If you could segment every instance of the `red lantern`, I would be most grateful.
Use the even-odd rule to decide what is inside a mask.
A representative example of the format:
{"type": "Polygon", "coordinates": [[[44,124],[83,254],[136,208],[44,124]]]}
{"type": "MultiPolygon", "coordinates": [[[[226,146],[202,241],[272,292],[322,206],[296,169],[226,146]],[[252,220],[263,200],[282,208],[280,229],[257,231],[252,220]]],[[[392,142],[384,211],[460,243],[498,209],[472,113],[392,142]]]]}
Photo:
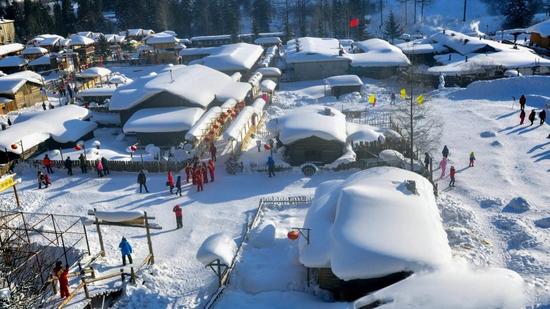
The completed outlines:
{"type": "Polygon", "coordinates": [[[264,148],[266,151],[271,149],[271,146],[268,144],[264,144],[264,148]]]}
{"type": "Polygon", "coordinates": [[[219,125],[218,124],[214,124],[213,127],[214,129],[218,129],[219,127],[219,125]]]}
{"type": "Polygon", "coordinates": [[[77,145],[73,148],[77,151],[80,151],[82,149],[80,145],[77,145]]]}
{"type": "Polygon", "coordinates": [[[131,151],[134,152],[137,150],[137,146],[135,145],[131,145],[130,148],[131,151]]]}
{"type": "Polygon", "coordinates": [[[288,232],[287,237],[291,240],[295,240],[299,238],[299,231],[295,230],[291,230],[293,231],[288,232]]]}
{"type": "Polygon", "coordinates": [[[18,148],[18,145],[16,144],[12,144],[11,146],[11,150],[12,149],[14,150],[18,148]]]}

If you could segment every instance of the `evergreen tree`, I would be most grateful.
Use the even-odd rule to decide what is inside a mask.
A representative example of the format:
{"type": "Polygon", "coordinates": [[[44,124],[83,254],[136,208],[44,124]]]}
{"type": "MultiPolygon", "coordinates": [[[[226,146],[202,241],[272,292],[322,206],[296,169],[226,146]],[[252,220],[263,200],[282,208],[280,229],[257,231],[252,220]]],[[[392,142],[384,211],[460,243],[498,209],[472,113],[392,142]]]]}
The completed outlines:
{"type": "Polygon", "coordinates": [[[270,0],[255,0],[252,4],[252,27],[255,34],[262,32],[270,32],[271,10],[271,5],[270,0]]]}
{"type": "Polygon", "coordinates": [[[192,0],[183,0],[174,3],[175,7],[174,14],[174,29],[178,34],[179,36],[186,37],[190,37],[192,34],[192,24],[193,20],[192,9],[192,0]]]}
{"type": "Polygon", "coordinates": [[[62,0],[61,5],[61,15],[62,13],[61,23],[63,26],[63,30],[60,34],[64,36],[65,36],[69,33],[74,33],[75,31],[75,26],[76,18],[74,14],[74,10],[73,9],[71,0],[62,0]]]}
{"type": "Polygon", "coordinates": [[[384,27],[384,33],[386,37],[390,39],[391,43],[393,43],[394,39],[397,38],[403,33],[400,25],[397,21],[393,13],[393,11],[390,11],[390,13],[384,27]]]}
{"type": "Polygon", "coordinates": [[[240,32],[240,8],[237,0],[225,0],[225,2],[223,5],[223,13],[222,19],[224,23],[225,32],[231,34],[233,41],[238,41],[237,36],[240,32]]]}
{"type": "Polygon", "coordinates": [[[111,53],[110,46],[105,36],[101,35],[98,41],[97,46],[96,54],[101,57],[103,57],[104,60],[108,60],[106,59],[111,56],[111,53]]]}
{"type": "Polygon", "coordinates": [[[507,0],[503,12],[506,17],[503,26],[508,29],[513,28],[524,28],[530,25],[535,13],[533,5],[530,0],[507,0]]]}

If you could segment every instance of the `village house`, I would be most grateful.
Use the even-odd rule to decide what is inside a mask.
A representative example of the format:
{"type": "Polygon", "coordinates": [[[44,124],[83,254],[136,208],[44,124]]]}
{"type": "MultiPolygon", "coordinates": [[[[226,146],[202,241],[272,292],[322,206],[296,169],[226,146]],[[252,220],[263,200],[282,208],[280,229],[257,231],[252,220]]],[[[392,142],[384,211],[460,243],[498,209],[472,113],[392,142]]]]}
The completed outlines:
{"type": "Polygon", "coordinates": [[[0,58],[4,57],[9,56],[19,55],[25,48],[26,47],[22,44],[18,43],[11,43],[4,45],[0,45],[0,58]]]}
{"type": "Polygon", "coordinates": [[[102,85],[108,82],[108,79],[112,72],[108,69],[103,67],[91,67],[80,72],[76,74],[76,78],[77,84],[79,89],[84,89],[93,88],[97,85],[102,85]]]}
{"type": "Polygon", "coordinates": [[[400,69],[408,67],[411,63],[405,54],[397,47],[384,40],[375,38],[363,41],[354,42],[354,53],[345,55],[351,59],[350,68],[350,72],[361,76],[365,76],[373,78],[386,78],[397,75],[400,69]]]}
{"type": "Polygon", "coordinates": [[[58,35],[47,34],[43,34],[45,35],[39,35],[33,40],[37,41],[38,46],[46,49],[50,52],[57,52],[61,50],[65,45],[69,41],[58,35]]]}
{"type": "Polygon", "coordinates": [[[2,115],[12,111],[25,107],[31,107],[38,103],[44,102],[47,98],[41,91],[41,89],[44,85],[44,79],[38,74],[31,71],[25,71],[1,77],[0,78],[0,96],[2,99],[2,103],[0,103],[2,115]]]}
{"type": "Polygon", "coordinates": [[[48,50],[44,48],[35,46],[27,46],[22,52],[21,54],[26,60],[31,61],[36,59],[48,53],[48,50]]]}
{"type": "Polygon", "coordinates": [[[543,48],[550,49],[550,19],[545,20],[528,28],[527,31],[530,35],[530,44],[538,47],[543,48]]]}
{"type": "Polygon", "coordinates": [[[10,20],[1,18],[3,19],[0,19],[0,45],[4,45],[12,43],[14,43],[15,39],[15,33],[14,20],[10,20]]]}
{"type": "Polygon", "coordinates": [[[76,67],[84,69],[93,64],[94,60],[95,50],[95,46],[94,48],[95,41],[89,37],[76,35],[72,35],[70,38],[69,46],[77,56],[75,59],[77,61],[74,64],[76,67]]]}
{"type": "Polygon", "coordinates": [[[325,79],[325,84],[328,88],[330,95],[338,98],[343,95],[354,92],[361,92],[363,86],[363,82],[358,76],[354,75],[341,75],[337,76],[333,76],[325,79]]]}
{"type": "Polygon", "coordinates": [[[140,54],[140,58],[149,63],[177,63],[178,59],[178,54],[179,50],[185,48],[185,46],[181,44],[179,39],[172,34],[163,32],[151,35],[144,39],[146,45],[150,47],[151,49],[147,51],[140,54]]]}
{"type": "Polygon", "coordinates": [[[24,58],[20,56],[8,56],[0,60],[0,70],[6,74],[10,74],[23,71],[27,69],[28,61],[24,58]]]}

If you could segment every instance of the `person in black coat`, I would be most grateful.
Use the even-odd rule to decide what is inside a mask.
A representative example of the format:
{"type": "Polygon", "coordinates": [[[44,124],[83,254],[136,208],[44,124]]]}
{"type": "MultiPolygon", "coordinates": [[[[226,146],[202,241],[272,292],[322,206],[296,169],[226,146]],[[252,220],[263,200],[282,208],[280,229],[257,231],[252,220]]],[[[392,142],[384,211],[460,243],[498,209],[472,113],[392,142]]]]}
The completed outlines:
{"type": "Polygon", "coordinates": [[[528,119],[531,123],[530,126],[532,126],[534,122],[536,117],[536,113],[534,109],[533,109],[530,114],[529,113],[528,119]]]}
{"type": "Polygon", "coordinates": [[[447,158],[449,154],[449,150],[447,146],[448,145],[445,145],[442,151],[442,154],[444,158],[447,158]]]}
{"type": "Polygon", "coordinates": [[[179,194],[179,196],[182,196],[182,191],[181,176],[177,176],[177,179],[175,185],[176,191],[175,193],[176,195],[179,194]]]}
{"type": "Polygon", "coordinates": [[[540,113],[539,111],[540,125],[543,125],[545,121],[546,117],[546,112],[544,108],[540,113]]]}
{"type": "Polygon", "coordinates": [[[109,164],[108,166],[108,161],[105,157],[101,157],[101,162],[103,167],[103,171],[104,175],[110,175],[109,164]]]}
{"type": "Polygon", "coordinates": [[[86,159],[84,155],[85,154],[80,154],[79,158],[81,171],[83,174],[88,172],[87,171],[86,159]]]}
{"type": "Polygon", "coordinates": [[[72,176],[73,175],[72,168],[72,162],[70,158],[71,157],[67,157],[64,164],[66,169],[67,169],[67,172],[69,176],[72,176]]]}
{"type": "Polygon", "coordinates": [[[431,159],[429,154],[426,151],[424,160],[425,168],[429,168],[431,159]]]}
{"type": "Polygon", "coordinates": [[[137,182],[139,183],[140,187],[140,193],[142,193],[142,188],[144,188],[147,193],[149,193],[148,189],[146,185],[146,176],[143,171],[144,170],[140,170],[140,171],[137,178],[137,182]]]}

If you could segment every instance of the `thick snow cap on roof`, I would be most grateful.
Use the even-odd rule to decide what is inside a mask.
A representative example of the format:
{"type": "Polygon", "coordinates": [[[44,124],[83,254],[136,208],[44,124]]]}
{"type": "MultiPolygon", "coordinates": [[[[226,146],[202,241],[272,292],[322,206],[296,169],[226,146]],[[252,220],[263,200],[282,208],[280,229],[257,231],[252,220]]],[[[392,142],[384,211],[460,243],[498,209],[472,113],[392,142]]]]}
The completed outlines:
{"type": "Polygon", "coordinates": [[[278,37],[260,37],[254,40],[255,45],[256,44],[271,44],[275,45],[283,43],[282,42],[282,40],[278,37]]]}
{"type": "Polygon", "coordinates": [[[174,35],[163,32],[155,34],[154,34],[148,37],[145,41],[146,44],[161,44],[176,43],[180,41],[174,36],[174,35]]]}
{"type": "Polygon", "coordinates": [[[96,42],[92,39],[88,37],[77,35],[72,35],[70,38],[69,46],[85,46],[90,45],[95,43],[96,42]]]}
{"type": "Polygon", "coordinates": [[[12,53],[21,51],[26,47],[22,44],[18,43],[10,43],[12,44],[0,45],[0,56],[3,56],[12,53]]]}
{"type": "Polygon", "coordinates": [[[0,94],[4,94],[11,95],[15,94],[25,83],[29,82],[40,85],[43,85],[43,78],[39,74],[32,71],[23,71],[12,74],[0,77],[0,94]]]}
{"type": "Polygon", "coordinates": [[[263,80],[260,85],[261,92],[262,91],[269,92],[273,92],[275,89],[277,85],[276,82],[275,82],[271,80],[263,80]]]}
{"type": "Polygon", "coordinates": [[[207,265],[214,261],[218,259],[223,263],[229,266],[232,262],[233,257],[237,250],[237,246],[234,240],[228,235],[223,233],[222,233],[212,235],[205,240],[199,249],[196,256],[197,260],[201,262],[203,265],[207,265]]]}
{"type": "Polygon", "coordinates": [[[112,34],[106,34],[104,36],[108,43],[120,43],[124,42],[125,38],[126,37],[122,35],[112,34]]]}
{"type": "Polygon", "coordinates": [[[423,54],[437,54],[442,53],[448,51],[448,48],[439,43],[435,42],[430,39],[421,39],[402,43],[395,45],[399,48],[406,54],[412,55],[423,54]]]}
{"type": "Polygon", "coordinates": [[[143,29],[129,29],[127,30],[128,36],[140,36],[144,35],[143,29]]]}
{"type": "Polygon", "coordinates": [[[85,69],[78,75],[82,77],[89,78],[104,77],[110,75],[112,71],[108,69],[103,67],[92,67],[87,69],[85,69]]]}
{"type": "Polygon", "coordinates": [[[452,268],[425,274],[415,274],[399,282],[356,300],[352,308],[361,308],[378,300],[383,302],[378,308],[383,309],[422,308],[436,309],[436,308],[459,309],[497,308],[524,308],[526,304],[525,294],[525,286],[522,278],[512,270],[500,268],[492,268],[472,270],[461,267],[452,267],[452,268]]]}
{"type": "Polygon", "coordinates": [[[296,141],[314,136],[325,140],[332,141],[332,140],[345,143],[347,138],[346,127],[346,122],[345,115],[333,108],[320,105],[309,105],[297,108],[280,117],[276,121],[271,121],[270,126],[275,132],[279,134],[279,140],[284,144],[290,144],[296,141]]]}
{"type": "Polygon", "coordinates": [[[258,72],[262,74],[262,76],[267,77],[280,77],[282,74],[281,70],[279,68],[273,67],[262,67],[264,68],[260,68],[256,69],[256,72],[258,72]]]}
{"type": "Polygon", "coordinates": [[[325,83],[331,87],[344,86],[363,86],[363,83],[361,79],[356,75],[340,75],[338,76],[334,76],[326,78],[324,79],[325,83]]]}
{"type": "Polygon", "coordinates": [[[192,61],[191,64],[201,64],[222,71],[233,71],[247,70],[251,69],[261,56],[263,52],[262,46],[245,43],[235,43],[207,49],[209,55],[203,58],[192,61]]]}
{"type": "Polygon", "coordinates": [[[346,123],[348,138],[347,136],[348,142],[371,142],[378,141],[382,143],[385,141],[385,137],[383,133],[381,133],[379,128],[374,127],[367,124],[361,124],[348,122],[346,123]]]}
{"type": "Polygon", "coordinates": [[[241,134],[248,123],[250,122],[253,115],[256,114],[256,109],[251,106],[246,106],[240,111],[235,120],[231,124],[228,129],[224,132],[223,137],[226,140],[232,140],[239,141],[241,134]]]}
{"type": "Polygon", "coordinates": [[[351,59],[351,65],[357,67],[397,67],[410,65],[410,62],[406,55],[397,47],[384,40],[375,38],[355,43],[364,53],[348,54],[345,56],[351,59]]]}
{"type": "Polygon", "coordinates": [[[142,211],[100,211],[96,210],[94,213],[97,218],[102,221],[115,222],[121,222],[128,221],[144,217],[144,212],[142,211]]]}
{"type": "Polygon", "coordinates": [[[527,27],[527,32],[530,33],[537,33],[541,35],[542,37],[546,37],[550,36],[550,19],[548,19],[544,21],[536,24],[528,28],[527,27]]]}
{"type": "Polygon", "coordinates": [[[416,271],[436,269],[451,262],[451,252],[435,200],[431,183],[423,177],[413,172],[393,167],[375,167],[352,175],[344,180],[330,182],[319,187],[305,219],[304,226],[311,229],[311,238],[323,241],[312,241],[308,246],[305,241],[300,240],[300,260],[306,267],[330,267],[335,275],[341,279],[346,280],[375,278],[402,271],[416,271]],[[415,181],[416,193],[410,192],[405,183],[410,180],[415,181]]]}
{"type": "Polygon", "coordinates": [[[216,119],[221,115],[222,109],[217,106],[211,108],[205,113],[201,117],[186,134],[185,138],[189,141],[192,141],[199,138],[204,135],[205,132],[209,129],[209,125],[216,119]]]}
{"type": "Polygon", "coordinates": [[[115,91],[116,89],[117,88],[108,87],[104,87],[102,88],[90,88],[82,90],[81,90],[77,93],[77,97],[79,98],[90,97],[111,97],[115,91]]]}
{"type": "Polygon", "coordinates": [[[203,108],[165,107],[159,108],[147,108],[139,110],[133,114],[123,127],[123,133],[129,133],[133,132],[144,133],[175,132],[180,132],[189,130],[199,119],[204,112],[203,108]]]}
{"type": "Polygon", "coordinates": [[[46,54],[42,56],[29,62],[29,65],[32,66],[50,65],[51,63],[50,54],[46,54]]]}
{"type": "Polygon", "coordinates": [[[340,44],[338,40],[333,38],[302,37],[297,39],[291,40],[287,42],[286,53],[286,63],[309,62],[336,61],[348,61],[347,57],[339,56],[340,50],[340,44]],[[296,51],[297,44],[299,47],[299,51],[296,51]]]}
{"type": "Polygon", "coordinates": [[[25,150],[37,145],[51,137],[56,141],[62,143],[75,142],[83,136],[95,129],[97,126],[96,122],[82,120],[89,118],[91,114],[88,109],[74,105],[67,105],[54,109],[30,113],[26,114],[22,114],[16,119],[16,123],[7,130],[0,132],[0,145],[1,149],[6,149],[12,153],[21,154],[21,147],[12,150],[11,145],[22,142],[24,151],[25,150]]]}
{"type": "Polygon", "coordinates": [[[215,99],[221,102],[230,98],[234,98],[240,101],[245,97],[251,86],[246,83],[235,82],[226,74],[202,65],[191,65],[189,66],[175,66],[168,70],[161,72],[157,75],[144,77],[137,79],[132,83],[118,88],[113,95],[110,105],[110,110],[126,110],[138,105],[142,102],[155,95],[163,92],[167,92],[179,97],[186,101],[188,105],[205,108],[215,99]]]}
{"type": "Polygon", "coordinates": [[[20,67],[25,65],[29,62],[27,60],[22,57],[18,56],[8,56],[0,60],[0,67],[20,67]]]}
{"type": "Polygon", "coordinates": [[[469,36],[462,33],[449,30],[445,30],[445,34],[441,31],[434,34],[430,37],[431,40],[443,45],[463,55],[469,54],[481,49],[485,48],[488,44],[488,40],[482,40],[476,37],[469,36]]]}
{"type": "Polygon", "coordinates": [[[42,38],[38,44],[40,46],[53,46],[59,43],[60,40],[64,39],[62,36],[49,34],[46,34],[38,36],[42,38]]]}
{"type": "Polygon", "coordinates": [[[48,51],[48,50],[44,48],[40,47],[32,46],[28,46],[23,50],[22,55],[34,55],[38,54],[43,55],[49,52],[48,51]]]}

